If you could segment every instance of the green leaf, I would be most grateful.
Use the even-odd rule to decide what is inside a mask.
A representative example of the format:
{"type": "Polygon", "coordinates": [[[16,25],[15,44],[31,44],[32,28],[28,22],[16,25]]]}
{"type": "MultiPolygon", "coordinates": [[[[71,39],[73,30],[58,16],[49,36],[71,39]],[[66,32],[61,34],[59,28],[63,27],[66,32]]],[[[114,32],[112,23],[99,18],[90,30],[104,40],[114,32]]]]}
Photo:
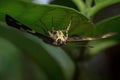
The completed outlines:
{"type": "MultiPolygon", "coordinates": [[[[52,20],[52,16],[54,21],[53,21],[55,29],[66,29],[70,21],[71,17],[73,17],[72,22],[71,28],[69,32],[69,35],[73,35],[90,36],[95,36],[93,35],[92,35],[94,31],[94,28],[91,22],[84,16],[77,11],[71,8],[61,6],[53,5],[47,5],[35,4],[27,2],[21,1],[14,1],[11,3],[8,1],[2,0],[0,3],[0,20],[4,22],[5,14],[9,14],[10,15],[17,20],[31,28],[39,32],[43,33],[47,35],[43,30],[44,27],[47,31],[50,30],[51,30],[52,20]]],[[[1,36],[2,36],[10,41],[16,45],[19,49],[23,51],[35,61],[40,67],[50,80],[70,80],[73,78],[74,72],[74,68],[75,68],[73,63],[69,57],[67,55],[62,49],[58,47],[54,47],[44,43],[43,41],[39,39],[32,35],[25,33],[21,33],[6,27],[11,27],[9,26],[2,25],[0,31],[1,36]]],[[[2,22],[1,24],[3,24],[2,22]]]]}
{"type": "MultiPolygon", "coordinates": [[[[10,1],[1,1],[0,6],[0,11],[2,16],[3,12],[4,14],[8,14],[12,16],[19,21],[24,24],[36,30],[36,31],[44,33],[43,28],[47,29],[46,30],[46,31],[51,30],[52,24],[52,16],[53,18],[53,24],[55,28],[55,29],[59,29],[61,30],[66,29],[66,28],[68,25],[71,19],[72,16],[72,23],[69,33],[69,35],[73,35],[88,36],[93,36],[94,30],[94,28],[91,22],[84,16],[77,11],[71,8],[61,6],[53,5],[49,5],[35,4],[27,2],[21,1],[15,1],[11,3],[8,2],[10,1]],[[17,7],[14,7],[15,6],[17,7]]],[[[0,19],[3,20],[3,18],[0,19]]]]}
{"type": "Polygon", "coordinates": [[[77,9],[76,5],[74,4],[73,4],[72,0],[53,0],[49,3],[51,4],[55,4],[64,6],[71,7],[75,9],[77,9]]]}
{"type": "Polygon", "coordinates": [[[92,0],[87,0],[83,2],[83,0],[73,0],[73,1],[76,5],[83,15],[84,15],[88,18],[93,18],[95,14],[96,14],[101,10],[107,7],[117,3],[120,3],[120,0],[103,0],[105,1],[101,0],[94,0],[96,1],[92,0]]]}
{"type": "Polygon", "coordinates": [[[117,3],[120,3],[120,0],[103,0],[105,1],[101,0],[95,0],[95,5],[89,10],[87,11],[89,12],[87,16],[90,17],[92,17],[101,10],[104,9],[104,8],[117,3]]]}
{"type": "Polygon", "coordinates": [[[120,2],[118,1],[120,0],[103,0],[105,1],[101,0],[95,0],[96,5],[97,4],[108,3],[120,2]]]}
{"type": "Polygon", "coordinates": [[[92,54],[95,54],[101,50],[105,49],[106,48],[116,44],[118,41],[119,43],[120,35],[119,37],[120,31],[120,26],[119,28],[120,24],[120,14],[119,16],[113,17],[102,21],[96,24],[96,30],[95,30],[97,35],[95,36],[99,36],[107,33],[115,32],[116,34],[116,35],[105,40],[99,40],[95,42],[94,42],[89,43],[94,45],[94,48],[90,49],[92,54]]]}
{"type": "Polygon", "coordinates": [[[82,13],[83,13],[84,16],[86,14],[84,13],[86,9],[86,5],[83,0],[73,0],[73,1],[80,11],[82,13]]]}
{"type": "Polygon", "coordinates": [[[21,75],[20,60],[19,53],[21,53],[21,52],[17,47],[7,40],[1,37],[1,33],[0,36],[0,80],[23,80],[21,79],[21,75]]]}
{"type": "Polygon", "coordinates": [[[61,48],[52,46],[49,45],[44,43],[43,41],[36,37],[32,35],[25,33],[20,33],[14,30],[10,29],[10,26],[6,26],[2,21],[0,24],[0,36],[1,36],[8,40],[17,46],[20,50],[25,52],[26,54],[27,55],[37,63],[42,70],[47,76],[49,80],[71,80],[73,76],[74,72],[74,65],[70,58],[68,57],[67,53],[64,52],[61,48]]]}
{"type": "MultiPolygon", "coordinates": [[[[117,34],[117,36],[120,32],[119,28],[120,29],[119,25],[120,27],[120,15],[113,17],[102,21],[96,24],[96,30],[95,31],[97,32],[95,33],[99,35],[111,32],[116,32],[117,34]]],[[[118,37],[119,37],[119,36],[118,35],[118,37]]]]}

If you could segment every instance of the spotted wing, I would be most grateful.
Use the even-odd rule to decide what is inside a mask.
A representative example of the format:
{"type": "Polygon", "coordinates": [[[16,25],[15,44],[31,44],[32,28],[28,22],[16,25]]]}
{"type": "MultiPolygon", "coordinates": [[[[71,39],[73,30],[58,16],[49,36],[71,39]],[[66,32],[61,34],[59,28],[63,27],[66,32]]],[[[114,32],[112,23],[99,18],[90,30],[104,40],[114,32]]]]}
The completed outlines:
{"type": "Polygon", "coordinates": [[[47,42],[52,43],[53,41],[53,39],[48,36],[43,34],[39,32],[37,32],[34,30],[24,25],[10,16],[8,15],[6,15],[5,19],[7,24],[12,27],[20,30],[21,28],[28,32],[29,33],[38,37],[42,39],[47,42]]]}
{"type": "Polygon", "coordinates": [[[69,37],[67,41],[68,42],[87,42],[92,40],[96,40],[96,38],[92,38],[88,37],[84,38],[73,36],[74,37],[69,37]]]}
{"type": "Polygon", "coordinates": [[[102,39],[110,37],[116,34],[115,32],[110,32],[112,33],[108,33],[101,36],[97,38],[87,37],[82,37],[84,38],[77,36],[73,36],[68,38],[67,42],[85,42],[89,41],[102,39]]]}

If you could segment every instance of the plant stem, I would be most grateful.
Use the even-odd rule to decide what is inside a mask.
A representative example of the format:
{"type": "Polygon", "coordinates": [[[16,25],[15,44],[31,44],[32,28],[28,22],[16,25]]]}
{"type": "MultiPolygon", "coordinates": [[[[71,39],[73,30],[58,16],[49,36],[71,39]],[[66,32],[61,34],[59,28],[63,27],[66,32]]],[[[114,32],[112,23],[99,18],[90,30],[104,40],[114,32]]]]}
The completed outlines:
{"type": "MultiPolygon", "coordinates": [[[[82,0],[73,0],[73,1],[78,8],[80,12],[84,15],[89,18],[88,13],[89,8],[90,10],[90,4],[92,4],[87,2],[87,5],[85,1],[84,3],[82,0]]],[[[88,1],[91,2],[91,1],[92,0],[88,1]]]]}
{"type": "Polygon", "coordinates": [[[89,10],[89,14],[87,15],[89,18],[92,17],[99,11],[106,7],[114,4],[120,2],[120,1],[115,1],[111,2],[107,1],[108,2],[105,2],[97,4],[97,6],[95,6],[89,10]]]}
{"type": "Polygon", "coordinates": [[[85,3],[81,0],[72,0],[76,5],[81,12],[84,11],[85,7],[86,7],[85,3]]]}

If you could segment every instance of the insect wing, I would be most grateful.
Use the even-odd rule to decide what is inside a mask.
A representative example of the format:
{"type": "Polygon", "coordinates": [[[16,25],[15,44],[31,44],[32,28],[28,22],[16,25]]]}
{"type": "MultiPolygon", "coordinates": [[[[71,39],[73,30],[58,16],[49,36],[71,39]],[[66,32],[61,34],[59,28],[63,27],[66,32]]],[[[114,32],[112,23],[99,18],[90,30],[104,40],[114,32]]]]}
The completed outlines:
{"type": "Polygon", "coordinates": [[[110,37],[114,35],[116,35],[116,33],[114,32],[110,32],[112,33],[108,33],[101,36],[97,38],[88,37],[84,37],[82,38],[77,36],[69,37],[67,41],[70,42],[85,42],[89,41],[102,39],[110,37]]]}
{"type": "Polygon", "coordinates": [[[7,24],[15,28],[19,29],[23,28],[25,30],[33,30],[28,27],[22,24],[8,15],[6,15],[6,20],[7,24]]]}
{"type": "Polygon", "coordinates": [[[53,39],[48,36],[38,32],[34,32],[36,31],[22,24],[21,23],[10,16],[8,15],[6,15],[5,19],[7,24],[10,26],[12,26],[12,27],[20,30],[21,28],[25,30],[29,33],[38,37],[42,39],[46,42],[52,43],[53,41],[53,39]]]}
{"type": "Polygon", "coordinates": [[[76,37],[77,36],[73,37],[69,37],[67,41],[70,42],[87,42],[92,40],[96,40],[96,38],[92,38],[88,37],[84,38],[76,37]]]}

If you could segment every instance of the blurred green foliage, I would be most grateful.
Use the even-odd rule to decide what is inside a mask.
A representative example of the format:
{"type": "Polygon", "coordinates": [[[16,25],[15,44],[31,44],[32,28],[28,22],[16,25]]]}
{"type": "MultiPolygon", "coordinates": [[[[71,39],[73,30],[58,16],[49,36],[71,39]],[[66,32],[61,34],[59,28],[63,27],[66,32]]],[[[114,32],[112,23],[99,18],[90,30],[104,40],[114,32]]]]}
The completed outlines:
{"type": "MultiPolygon", "coordinates": [[[[93,21],[95,15],[101,10],[107,7],[120,2],[119,0],[105,0],[107,1],[99,0],[75,0],[71,1],[65,0],[56,0],[50,3],[54,4],[58,4],[56,5],[49,5],[37,4],[30,2],[27,0],[26,1],[20,0],[11,0],[11,2],[8,0],[1,0],[0,3],[0,80],[93,80],[92,76],[88,76],[88,73],[87,68],[89,68],[88,64],[89,62],[88,60],[94,57],[94,55],[107,48],[118,43],[120,38],[119,33],[120,19],[120,15],[119,15],[99,21],[94,24],[93,21]],[[116,35],[106,39],[103,39],[95,41],[89,41],[88,45],[92,45],[95,47],[93,48],[79,47],[82,43],[77,43],[78,46],[74,46],[66,45],[63,47],[56,47],[45,43],[40,39],[36,37],[25,32],[21,32],[17,30],[12,28],[5,23],[5,15],[8,14],[17,20],[33,29],[46,35],[48,35],[48,34],[44,32],[43,27],[46,31],[51,30],[52,20],[52,16],[53,18],[53,22],[55,29],[65,29],[68,25],[71,18],[73,16],[72,23],[69,33],[69,36],[74,35],[78,35],[82,37],[97,37],[107,33],[114,32],[118,33],[116,35]],[[58,6],[60,5],[65,5],[63,6],[58,6]],[[69,5],[67,4],[70,3],[69,5]],[[69,7],[64,7],[67,6],[69,7]]],[[[88,46],[86,42],[84,46],[88,46]]],[[[93,79],[98,80],[99,76],[97,76],[97,79],[93,79]]],[[[97,16],[100,17],[102,16],[97,16]]]]}

